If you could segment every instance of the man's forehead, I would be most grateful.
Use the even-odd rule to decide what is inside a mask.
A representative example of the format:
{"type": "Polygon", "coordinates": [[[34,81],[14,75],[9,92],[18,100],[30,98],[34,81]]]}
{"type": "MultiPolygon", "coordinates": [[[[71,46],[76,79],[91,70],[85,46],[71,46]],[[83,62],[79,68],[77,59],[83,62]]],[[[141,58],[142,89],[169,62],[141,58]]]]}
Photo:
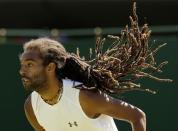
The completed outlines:
{"type": "Polygon", "coordinates": [[[37,51],[31,50],[27,50],[29,51],[25,51],[20,55],[19,59],[20,57],[20,61],[35,60],[33,61],[40,60],[41,60],[40,53],[37,51]]]}

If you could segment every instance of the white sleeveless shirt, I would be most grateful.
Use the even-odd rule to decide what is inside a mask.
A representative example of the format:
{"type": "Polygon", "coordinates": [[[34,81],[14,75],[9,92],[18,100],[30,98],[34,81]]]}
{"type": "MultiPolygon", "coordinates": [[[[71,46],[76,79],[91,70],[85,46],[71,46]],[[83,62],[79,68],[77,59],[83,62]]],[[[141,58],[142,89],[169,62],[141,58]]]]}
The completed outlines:
{"type": "Polygon", "coordinates": [[[31,101],[33,110],[38,122],[47,131],[118,131],[112,117],[105,115],[101,115],[97,118],[96,119],[92,119],[86,116],[82,109],[80,105],[79,98],[79,90],[74,88],[72,88],[73,84],[73,81],[69,80],[63,80],[63,92],[62,96],[60,100],[57,104],[53,105],[50,105],[44,102],[38,93],[34,91],[31,95],[31,101]]]}

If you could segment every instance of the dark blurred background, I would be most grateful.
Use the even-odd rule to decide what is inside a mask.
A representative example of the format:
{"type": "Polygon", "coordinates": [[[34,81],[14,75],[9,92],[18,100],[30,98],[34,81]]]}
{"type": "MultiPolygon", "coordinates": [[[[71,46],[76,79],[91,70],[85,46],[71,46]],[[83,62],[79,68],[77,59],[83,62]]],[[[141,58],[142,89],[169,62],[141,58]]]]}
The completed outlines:
{"type": "MultiPolygon", "coordinates": [[[[1,126],[0,131],[31,131],[33,130],[26,120],[23,108],[24,102],[29,92],[25,92],[21,83],[19,73],[18,75],[19,65],[18,56],[22,50],[23,43],[33,38],[44,37],[49,37],[57,40],[63,43],[66,48],[69,52],[75,52],[77,47],[79,47],[81,56],[85,56],[87,59],[89,52],[89,48],[94,48],[96,35],[99,33],[104,36],[108,34],[119,35],[121,30],[128,24],[129,26],[129,15],[131,15],[132,2],[129,0],[0,0],[0,72],[1,92],[0,97],[1,101],[0,108],[0,120],[1,126]]],[[[178,58],[177,54],[178,48],[178,0],[137,0],[137,13],[139,17],[139,24],[141,27],[144,23],[148,23],[152,32],[150,40],[154,47],[167,42],[167,46],[162,48],[156,55],[157,64],[168,59],[169,64],[163,68],[164,72],[161,74],[155,74],[157,77],[174,79],[174,83],[160,83],[155,81],[144,79],[141,81],[145,86],[157,91],[156,95],[140,92],[132,92],[120,95],[120,99],[124,100],[142,109],[147,114],[147,131],[178,131],[178,123],[177,119],[178,115],[178,96],[177,94],[178,90],[177,85],[178,77],[176,73],[178,72],[178,58]]],[[[121,121],[116,121],[119,131],[131,131],[131,127],[128,123],[121,121]]]]}
{"type": "MultiPolygon", "coordinates": [[[[128,21],[128,16],[130,15],[132,2],[132,0],[0,0],[0,14],[1,18],[0,25],[1,27],[12,28],[61,28],[70,28],[68,29],[75,28],[93,28],[97,26],[107,27],[114,26],[118,27],[119,26],[125,26],[128,21]]],[[[137,0],[137,8],[140,19],[142,23],[147,22],[152,25],[170,25],[178,23],[177,13],[178,9],[178,0],[137,0]]]]}

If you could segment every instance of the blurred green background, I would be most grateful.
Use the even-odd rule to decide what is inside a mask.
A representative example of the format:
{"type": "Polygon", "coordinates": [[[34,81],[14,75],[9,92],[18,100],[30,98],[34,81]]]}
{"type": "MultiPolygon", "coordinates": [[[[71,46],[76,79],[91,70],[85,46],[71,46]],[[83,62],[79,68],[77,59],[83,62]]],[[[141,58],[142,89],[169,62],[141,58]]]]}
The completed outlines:
{"type": "MultiPolygon", "coordinates": [[[[150,41],[155,47],[166,42],[168,45],[160,49],[156,56],[157,63],[158,65],[161,61],[168,60],[170,63],[163,68],[164,72],[161,74],[155,74],[158,76],[165,78],[169,78],[174,80],[173,83],[161,83],[151,80],[144,79],[141,81],[144,86],[156,90],[158,94],[154,95],[148,93],[140,92],[131,92],[121,95],[120,99],[124,100],[142,109],[146,113],[147,117],[147,131],[178,131],[178,123],[177,119],[178,113],[178,101],[177,103],[178,96],[177,94],[178,90],[177,85],[178,78],[177,74],[178,70],[178,58],[177,54],[178,50],[178,38],[177,34],[178,30],[177,26],[171,27],[154,27],[152,31],[153,31],[150,41]]],[[[18,56],[22,50],[22,44],[30,39],[39,37],[38,33],[42,36],[50,36],[52,31],[46,30],[8,30],[6,33],[10,35],[0,37],[0,71],[1,93],[0,98],[1,102],[0,107],[0,123],[2,131],[31,131],[33,130],[26,120],[23,108],[24,101],[29,93],[25,92],[21,83],[19,72],[19,63],[18,56]],[[14,34],[18,35],[22,37],[14,36],[14,34]]],[[[75,52],[77,47],[79,47],[81,56],[88,56],[89,52],[89,48],[94,48],[95,42],[95,36],[93,32],[97,30],[89,29],[85,29],[81,30],[66,30],[60,31],[60,37],[55,37],[59,35],[58,30],[53,30],[52,37],[58,38],[57,40],[61,41],[69,52],[75,52]]],[[[131,131],[131,127],[128,123],[120,121],[116,121],[117,124],[120,131],[131,131]]],[[[104,34],[119,34],[120,29],[112,28],[103,29],[104,34]]]]}

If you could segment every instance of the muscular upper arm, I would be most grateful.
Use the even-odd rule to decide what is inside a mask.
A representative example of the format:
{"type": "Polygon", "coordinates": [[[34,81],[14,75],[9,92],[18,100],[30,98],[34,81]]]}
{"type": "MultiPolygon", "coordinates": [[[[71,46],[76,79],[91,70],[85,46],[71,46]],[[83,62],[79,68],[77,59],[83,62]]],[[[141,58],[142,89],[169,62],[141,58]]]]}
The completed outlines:
{"type": "Polygon", "coordinates": [[[24,106],[25,114],[28,120],[31,125],[35,130],[36,131],[45,131],[45,129],[41,126],[40,125],[37,120],[33,111],[33,109],[31,103],[31,95],[29,95],[29,96],[26,100],[24,106]]]}
{"type": "Polygon", "coordinates": [[[101,98],[103,102],[100,106],[104,108],[99,108],[99,111],[103,113],[111,116],[117,119],[121,119],[127,121],[132,122],[132,123],[136,121],[141,118],[144,113],[138,108],[128,103],[118,99],[115,99],[109,96],[107,96],[106,101],[104,99],[106,98],[101,98]]]}
{"type": "Polygon", "coordinates": [[[105,114],[117,119],[121,119],[126,121],[133,122],[141,117],[143,116],[141,115],[146,115],[140,109],[130,104],[118,99],[116,99],[104,93],[97,91],[99,92],[84,91],[81,95],[86,102],[86,106],[88,104],[89,106],[86,107],[90,108],[89,111],[90,110],[96,114],[105,114]],[[91,108],[89,107],[93,107],[91,108]]]}

